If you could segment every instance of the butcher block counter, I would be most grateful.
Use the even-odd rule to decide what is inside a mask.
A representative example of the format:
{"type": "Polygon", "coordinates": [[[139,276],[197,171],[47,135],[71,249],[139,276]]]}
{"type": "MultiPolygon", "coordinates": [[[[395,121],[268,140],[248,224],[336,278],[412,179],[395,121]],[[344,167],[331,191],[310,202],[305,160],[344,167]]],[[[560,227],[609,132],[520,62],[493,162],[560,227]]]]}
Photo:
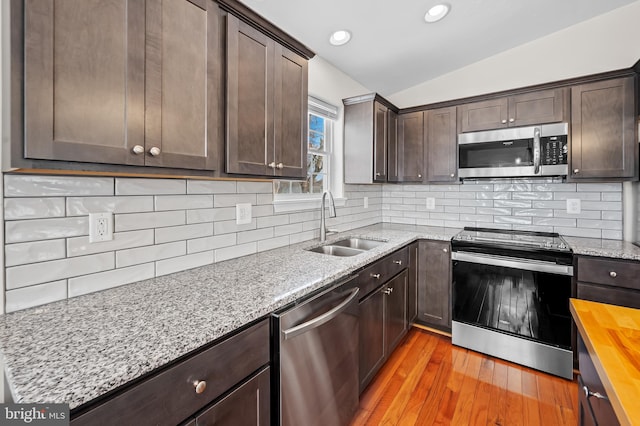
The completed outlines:
{"type": "MultiPolygon", "coordinates": [[[[588,356],[580,357],[581,414],[599,418],[599,404],[606,404],[604,411],[608,410],[607,398],[619,423],[623,425],[640,424],[640,405],[638,401],[640,394],[640,309],[636,309],[582,300],[571,299],[570,309],[588,356]],[[590,369],[595,369],[600,383],[588,384],[590,369]],[[601,383],[603,392],[597,389],[601,383]]],[[[588,425],[589,421],[580,421],[588,425]]]]}

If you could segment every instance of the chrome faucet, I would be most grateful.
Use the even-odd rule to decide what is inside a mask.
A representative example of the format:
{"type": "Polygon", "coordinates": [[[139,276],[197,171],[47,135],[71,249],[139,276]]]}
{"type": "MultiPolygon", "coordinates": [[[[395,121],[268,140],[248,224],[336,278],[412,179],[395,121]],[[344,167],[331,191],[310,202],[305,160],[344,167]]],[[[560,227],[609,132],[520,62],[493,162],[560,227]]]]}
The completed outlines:
{"type": "Polygon", "coordinates": [[[329,205],[329,217],[336,217],[336,213],[334,199],[330,191],[324,191],[321,202],[321,207],[320,230],[320,242],[324,242],[326,240],[327,228],[326,230],[325,209],[326,209],[325,204],[326,196],[329,195],[330,204],[329,205]]]}

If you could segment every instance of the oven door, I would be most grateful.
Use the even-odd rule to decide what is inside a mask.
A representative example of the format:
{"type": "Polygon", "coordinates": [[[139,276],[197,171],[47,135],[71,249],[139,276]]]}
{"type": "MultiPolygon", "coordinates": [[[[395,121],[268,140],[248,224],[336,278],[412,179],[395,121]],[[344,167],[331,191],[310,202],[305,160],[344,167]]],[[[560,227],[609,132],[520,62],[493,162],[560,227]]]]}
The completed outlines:
{"type": "Polygon", "coordinates": [[[572,377],[571,322],[569,303],[573,270],[572,266],[541,261],[458,251],[452,253],[453,267],[453,305],[452,340],[455,344],[565,377],[572,377]]]}

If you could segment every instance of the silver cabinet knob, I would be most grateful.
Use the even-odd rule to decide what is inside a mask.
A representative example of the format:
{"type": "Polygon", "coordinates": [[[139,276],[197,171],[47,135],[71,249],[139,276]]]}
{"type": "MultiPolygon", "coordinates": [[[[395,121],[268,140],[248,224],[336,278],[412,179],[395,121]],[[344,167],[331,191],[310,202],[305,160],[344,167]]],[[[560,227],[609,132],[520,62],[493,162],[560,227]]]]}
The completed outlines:
{"type": "Polygon", "coordinates": [[[505,119],[501,120],[502,125],[503,124],[506,124],[508,122],[506,121],[508,120],[505,119]]]}
{"type": "Polygon", "coordinates": [[[371,274],[371,277],[376,279],[380,279],[381,275],[382,274],[376,273],[378,274],[371,274]]]}
{"type": "Polygon", "coordinates": [[[580,170],[577,168],[573,170],[574,175],[575,174],[578,174],[580,170]]]}
{"type": "Polygon", "coordinates": [[[447,248],[443,248],[442,250],[444,253],[448,253],[448,249],[447,248]]]}
{"type": "Polygon", "coordinates": [[[617,277],[617,273],[614,271],[610,271],[609,275],[611,275],[609,276],[613,278],[617,277]]]}
{"type": "Polygon", "coordinates": [[[269,162],[267,166],[270,168],[276,169],[274,168],[276,168],[276,164],[275,162],[271,162],[270,164],[269,162]]]}
{"type": "Polygon", "coordinates": [[[198,381],[194,383],[195,391],[197,394],[201,394],[205,391],[206,387],[206,382],[202,380],[203,381],[198,381]]]}
{"type": "Polygon", "coordinates": [[[377,172],[376,175],[378,177],[382,176],[381,175],[381,173],[377,172]]]}
{"type": "Polygon", "coordinates": [[[452,178],[456,177],[455,176],[455,173],[451,173],[450,176],[452,178]]]}
{"type": "Polygon", "coordinates": [[[420,174],[417,175],[418,178],[422,178],[422,175],[420,174]]]}
{"type": "Polygon", "coordinates": [[[153,156],[158,156],[160,154],[161,150],[157,147],[152,147],[149,151],[149,153],[153,156]]]}
{"type": "Polygon", "coordinates": [[[283,169],[284,167],[283,163],[278,163],[276,166],[277,169],[283,169]]]}
{"type": "Polygon", "coordinates": [[[137,155],[144,153],[144,147],[140,145],[136,145],[132,148],[132,152],[137,155]]]}
{"type": "Polygon", "coordinates": [[[509,121],[511,123],[515,122],[515,119],[514,118],[510,118],[509,121]]]}
{"type": "Polygon", "coordinates": [[[387,289],[383,289],[381,292],[386,295],[392,294],[391,293],[391,288],[385,288],[387,289]]]}
{"type": "Polygon", "coordinates": [[[400,260],[394,260],[393,263],[398,265],[402,265],[402,261],[400,260]]]}

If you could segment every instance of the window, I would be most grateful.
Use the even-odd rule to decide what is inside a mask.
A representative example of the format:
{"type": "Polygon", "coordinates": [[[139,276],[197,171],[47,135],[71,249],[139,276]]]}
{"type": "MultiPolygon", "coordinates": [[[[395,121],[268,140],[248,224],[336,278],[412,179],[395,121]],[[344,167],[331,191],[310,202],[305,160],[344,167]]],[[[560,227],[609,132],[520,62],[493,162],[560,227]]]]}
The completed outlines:
{"type": "Polygon", "coordinates": [[[331,158],[333,143],[334,122],[337,116],[337,108],[313,97],[309,97],[308,132],[307,177],[303,181],[287,180],[274,181],[274,193],[276,199],[292,199],[319,198],[322,193],[330,189],[331,167],[331,158]]]}

